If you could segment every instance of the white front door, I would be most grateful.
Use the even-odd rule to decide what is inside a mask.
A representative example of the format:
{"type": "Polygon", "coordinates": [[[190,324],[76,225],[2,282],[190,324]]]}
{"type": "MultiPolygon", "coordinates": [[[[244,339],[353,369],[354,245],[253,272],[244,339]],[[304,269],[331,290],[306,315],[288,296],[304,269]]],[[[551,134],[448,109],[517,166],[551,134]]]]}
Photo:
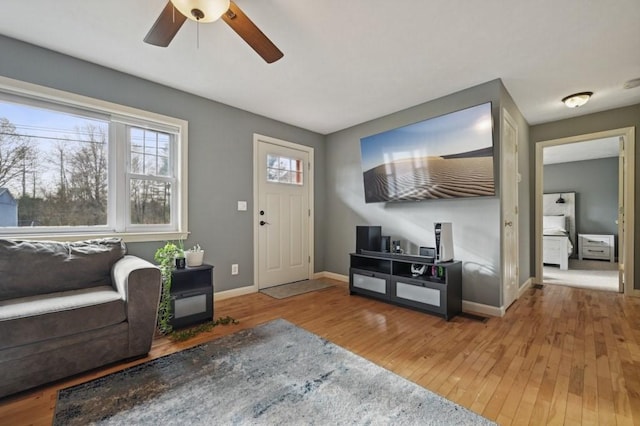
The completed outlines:
{"type": "Polygon", "coordinates": [[[517,299],[518,291],[518,189],[517,148],[518,130],[513,120],[505,110],[503,109],[501,155],[502,160],[501,189],[503,228],[502,256],[503,260],[503,304],[505,310],[517,299]]]}
{"type": "Polygon", "coordinates": [[[275,140],[265,140],[266,138],[257,138],[257,148],[256,175],[258,180],[257,207],[257,282],[260,289],[310,278],[310,256],[309,243],[310,199],[309,152],[304,147],[297,148],[280,144],[275,140]]]}

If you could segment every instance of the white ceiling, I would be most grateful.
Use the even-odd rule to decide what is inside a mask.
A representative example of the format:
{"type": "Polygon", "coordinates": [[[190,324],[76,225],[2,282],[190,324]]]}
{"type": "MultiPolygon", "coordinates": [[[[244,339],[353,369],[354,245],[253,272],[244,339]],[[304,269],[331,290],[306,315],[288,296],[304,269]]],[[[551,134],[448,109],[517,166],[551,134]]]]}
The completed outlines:
{"type": "Polygon", "coordinates": [[[500,77],[529,123],[534,124],[640,103],[640,88],[622,89],[623,83],[640,75],[640,0],[481,0],[348,0],[301,1],[297,0],[234,0],[284,53],[284,58],[269,66],[222,21],[200,25],[200,46],[196,49],[196,23],[188,21],[167,49],[146,45],[142,40],[164,6],[167,0],[4,0],[0,17],[0,34],[29,42],[307,129],[327,134],[500,77]],[[559,100],[567,94],[586,90],[596,92],[589,104],[576,110],[567,109],[559,100]]]}
{"type": "Polygon", "coordinates": [[[548,147],[543,148],[543,165],[553,164],[598,159],[602,158],[619,157],[619,137],[611,137],[609,138],[599,139],[588,141],[572,143],[548,147]]]}

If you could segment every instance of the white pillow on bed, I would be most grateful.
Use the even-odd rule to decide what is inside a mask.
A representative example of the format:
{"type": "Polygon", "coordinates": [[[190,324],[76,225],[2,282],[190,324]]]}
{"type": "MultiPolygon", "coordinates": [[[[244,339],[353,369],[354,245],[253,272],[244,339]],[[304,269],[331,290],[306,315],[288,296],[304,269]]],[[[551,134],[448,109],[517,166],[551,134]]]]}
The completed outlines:
{"type": "Polygon", "coordinates": [[[566,219],[564,215],[560,215],[558,216],[543,216],[543,230],[546,234],[546,232],[552,230],[557,232],[558,231],[566,232],[566,219]]]}

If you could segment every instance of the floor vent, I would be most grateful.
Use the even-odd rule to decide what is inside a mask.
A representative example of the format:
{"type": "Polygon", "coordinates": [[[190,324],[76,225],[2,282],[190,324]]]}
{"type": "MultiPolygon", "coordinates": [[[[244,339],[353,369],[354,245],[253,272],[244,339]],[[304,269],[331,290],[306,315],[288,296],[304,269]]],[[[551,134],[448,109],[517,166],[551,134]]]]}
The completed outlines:
{"type": "Polygon", "coordinates": [[[532,288],[533,287],[535,289],[543,289],[544,287],[544,285],[542,284],[533,284],[532,288]]]}

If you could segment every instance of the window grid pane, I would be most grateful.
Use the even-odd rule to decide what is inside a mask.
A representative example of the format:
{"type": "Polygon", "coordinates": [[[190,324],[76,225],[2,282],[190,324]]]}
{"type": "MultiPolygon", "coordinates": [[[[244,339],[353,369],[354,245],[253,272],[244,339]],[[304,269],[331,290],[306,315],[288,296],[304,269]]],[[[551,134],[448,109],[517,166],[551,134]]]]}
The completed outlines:
{"type": "Polygon", "coordinates": [[[152,176],[170,176],[171,171],[170,160],[171,135],[166,133],[145,129],[130,127],[130,169],[131,173],[152,176]]]}
{"type": "Polygon", "coordinates": [[[267,154],[267,181],[271,183],[279,183],[286,184],[303,185],[303,161],[299,159],[275,155],[276,154],[267,154]]]}
{"type": "Polygon", "coordinates": [[[171,223],[171,183],[146,179],[131,179],[130,184],[130,210],[131,224],[135,225],[146,224],[154,224],[158,225],[171,223]]]}

